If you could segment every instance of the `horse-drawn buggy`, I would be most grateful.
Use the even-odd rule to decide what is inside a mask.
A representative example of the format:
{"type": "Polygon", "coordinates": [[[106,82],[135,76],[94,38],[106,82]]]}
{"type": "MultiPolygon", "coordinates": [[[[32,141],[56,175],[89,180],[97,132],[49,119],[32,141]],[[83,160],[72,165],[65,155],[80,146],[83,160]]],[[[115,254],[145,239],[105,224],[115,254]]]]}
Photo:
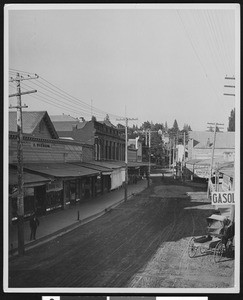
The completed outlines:
{"type": "Polygon", "coordinates": [[[200,255],[212,253],[215,262],[219,262],[223,257],[228,257],[228,256],[232,257],[234,252],[234,224],[231,220],[224,216],[216,214],[214,214],[207,218],[207,234],[203,236],[197,237],[191,237],[188,247],[188,254],[190,258],[195,257],[197,253],[200,255]]]}

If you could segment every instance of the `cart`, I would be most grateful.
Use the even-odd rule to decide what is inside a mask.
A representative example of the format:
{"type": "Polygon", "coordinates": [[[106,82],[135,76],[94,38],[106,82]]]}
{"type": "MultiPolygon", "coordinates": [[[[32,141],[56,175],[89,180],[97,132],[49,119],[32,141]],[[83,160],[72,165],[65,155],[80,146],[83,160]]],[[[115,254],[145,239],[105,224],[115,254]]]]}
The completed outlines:
{"type": "Polygon", "coordinates": [[[214,214],[207,218],[207,235],[199,237],[192,237],[189,242],[188,249],[188,254],[190,258],[196,257],[196,254],[202,255],[207,254],[213,254],[214,260],[216,263],[221,261],[222,257],[228,256],[232,256],[234,252],[234,223],[224,216],[215,214],[214,214]]]}

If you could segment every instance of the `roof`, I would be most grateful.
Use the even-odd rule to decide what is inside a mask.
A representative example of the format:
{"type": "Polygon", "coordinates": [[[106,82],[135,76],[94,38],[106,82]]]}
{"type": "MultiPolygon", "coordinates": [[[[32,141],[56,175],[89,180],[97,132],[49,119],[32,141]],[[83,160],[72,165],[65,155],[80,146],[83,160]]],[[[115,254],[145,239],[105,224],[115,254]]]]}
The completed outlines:
{"type": "MultiPolygon", "coordinates": [[[[58,135],[55,129],[47,112],[45,111],[23,111],[22,114],[22,126],[23,133],[30,134],[32,134],[41,121],[41,120],[45,119],[45,121],[49,129],[53,139],[58,139],[58,135]]],[[[9,131],[16,132],[17,132],[17,112],[9,112],[9,131]]]]}
{"type": "MultiPolygon", "coordinates": [[[[194,159],[187,161],[186,160],[186,164],[195,165],[205,166],[209,165],[210,167],[211,163],[211,158],[206,158],[208,159],[194,159]]],[[[214,157],[213,161],[213,165],[218,164],[222,164],[226,162],[221,157],[217,158],[216,156],[216,158],[214,157]]]]}
{"type": "MultiPolygon", "coordinates": [[[[40,175],[32,174],[25,171],[24,170],[23,175],[24,186],[35,186],[41,184],[39,183],[44,184],[51,181],[49,180],[51,179],[42,176],[40,175]]],[[[10,168],[9,171],[9,185],[18,185],[18,179],[17,168],[10,168]]]]}
{"type": "Polygon", "coordinates": [[[227,219],[225,216],[214,214],[211,215],[211,216],[206,219],[209,219],[214,220],[223,221],[227,219]]]}
{"type": "Polygon", "coordinates": [[[41,174],[45,174],[50,176],[62,178],[63,177],[79,177],[86,176],[99,175],[99,172],[96,171],[88,168],[73,164],[69,163],[42,163],[40,164],[36,163],[28,163],[24,164],[24,170],[29,170],[40,173],[41,174]]]}
{"type": "MultiPolygon", "coordinates": [[[[214,134],[214,132],[204,131],[189,131],[189,138],[195,140],[195,148],[212,148],[213,144],[214,134]]],[[[235,148],[235,133],[233,132],[216,132],[215,148],[235,148]]]]}
{"type": "MultiPolygon", "coordinates": [[[[151,167],[157,165],[154,163],[144,162],[140,162],[128,161],[128,167],[137,167],[148,166],[150,165],[151,167]]],[[[122,167],[125,167],[126,166],[125,161],[109,161],[110,164],[118,164],[122,167]]]]}
{"type": "Polygon", "coordinates": [[[76,122],[74,121],[79,122],[79,119],[72,117],[69,115],[61,114],[63,115],[50,115],[50,118],[52,122],[76,122]]]}
{"type": "MultiPolygon", "coordinates": [[[[190,139],[194,139],[196,141],[195,148],[212,148],[214,136],[214,132],[198,131],[189,131],[189,137],[190,139]]],[[[235,132],[216,132],[216,135],[215,148],[230,148],[234,149],[235,147],[235,132]]]]}
{"type": "Polygon", "coordinates": [[[149,162],[129,162],[128,160],[128,167],[135,167],[150,166],[148,165],[153,166],[157,165],[156,164],[152,163],[149,164],[149,162]]]}
{"type": "Polygon", "coordinates": [[[192,159],[185,162],[187,164],[193,165],[201,161],[201,159],[192,159]]]}
{"type": "Polygon", "coordinates": [[[78,129],[80,129],[84,127],[88,122],[89,121],[82,121],[81,123],[80,119],[72,117],[68,115],[62,114],[64,115],[54,115],[50,116],[50,117],[57,132],[72,132],[74,127],[75,127],[78,129]]]}
{"type": "Polygon", "coordinates": [[[121,165],[119,161],[113,162],[115,163],[108,161],[92,161],[92,164],[97,166],[101,166],[111,169],[115,169],[122,168],[123,166],[121,161],[121,165]]]}
{"type": "Polygon", "coordinates": [[[116,126],[114,126],[109,120],[106,120],[102,121],[95,121],[102,124],[105,124],[106,126],[116,128],[116,126]]]}
{"type": "Polygon", "coordinates": [[[235,171],[234,162],[228,162],[223,164],[218,168],[218,170],[219,172],[232,178],[234,178],[235,174],[235,171]]]}
{"type": "Polygon", "coordinates": [[[113,170],[111,169],[113,168],[110,168],[103,166],[96,165],[91,162],[87,163],[88,162],[77,162],[79,163],[74,163],[74,164],[82,166],[86,168],[87,168],[99,171],[100,172],[104,175],[110,175],[113,170]]]}

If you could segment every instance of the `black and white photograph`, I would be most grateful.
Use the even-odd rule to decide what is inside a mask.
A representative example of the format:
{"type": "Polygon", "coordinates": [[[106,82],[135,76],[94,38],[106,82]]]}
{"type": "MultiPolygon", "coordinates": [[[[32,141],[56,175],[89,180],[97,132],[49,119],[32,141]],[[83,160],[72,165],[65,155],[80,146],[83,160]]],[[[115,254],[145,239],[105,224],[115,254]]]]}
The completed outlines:
{"type": "MultiPolygon", "coordinates": [[[[4,293],[78,293],[76,298],[101,300],[102,296],[88,298],[87,294],[96,293],[109,296],[111,300],[123,300],[122,294],[129,293],[129,300],[150,300],[163,293],[238,294],[240,284],[240,4],[9,4],[4,7],[4,222],[4,293]]],[[[71,294],[60,299],[71,300],[71,294]]]]}

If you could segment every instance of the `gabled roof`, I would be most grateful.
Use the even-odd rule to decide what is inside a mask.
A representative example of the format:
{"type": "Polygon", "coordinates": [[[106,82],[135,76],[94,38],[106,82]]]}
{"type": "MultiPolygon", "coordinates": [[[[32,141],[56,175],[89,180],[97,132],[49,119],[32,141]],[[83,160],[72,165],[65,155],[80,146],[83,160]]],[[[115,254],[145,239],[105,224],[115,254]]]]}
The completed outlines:
{"type": "MultiPolygon", "coordinates": [[[[194,143],[195,148],[212,148],[214,136],[214,132],[198,131],[189,131],[189,137],[190,139],[194,139],[195,143],[195,145],[194,143]]],[[[216,132],[216,137],[215,148],[230,148],[234,149],[235,147],[235,132],[216,132]]]]}
{"type": "MultiPolygon", "coordinates": [[[[45,111],[23,111],[22,114],[22,126],[23,133],[29,134],[33,133],[37,126],[39,126],[40,122],[44,119],[48,128],[53,139],[58,139],[58,135],[55,129],[47,112],[45,111]]],[[[17,112],[9,112],[9,131],[16,132],[17,132],[17,112]]]]}
{"type": "Polygon", "coordinates": [[[73,117],[72,117],[69,115],[61,114],[63,115],[50,115],[50,118],[52,122],[79,122],[79,120],[73,117]]]}
{"type": "Polygon", "coordinates": [[[80,120],[76,118],[66,115],[62,114],[64,115],[51,115],[50,117],[57,132],[72,132],[74,127],[75,127],[78,129],[80,129],[84,127],[88,122],[89,121],[86,121],[80,122],[80,120]]]}

